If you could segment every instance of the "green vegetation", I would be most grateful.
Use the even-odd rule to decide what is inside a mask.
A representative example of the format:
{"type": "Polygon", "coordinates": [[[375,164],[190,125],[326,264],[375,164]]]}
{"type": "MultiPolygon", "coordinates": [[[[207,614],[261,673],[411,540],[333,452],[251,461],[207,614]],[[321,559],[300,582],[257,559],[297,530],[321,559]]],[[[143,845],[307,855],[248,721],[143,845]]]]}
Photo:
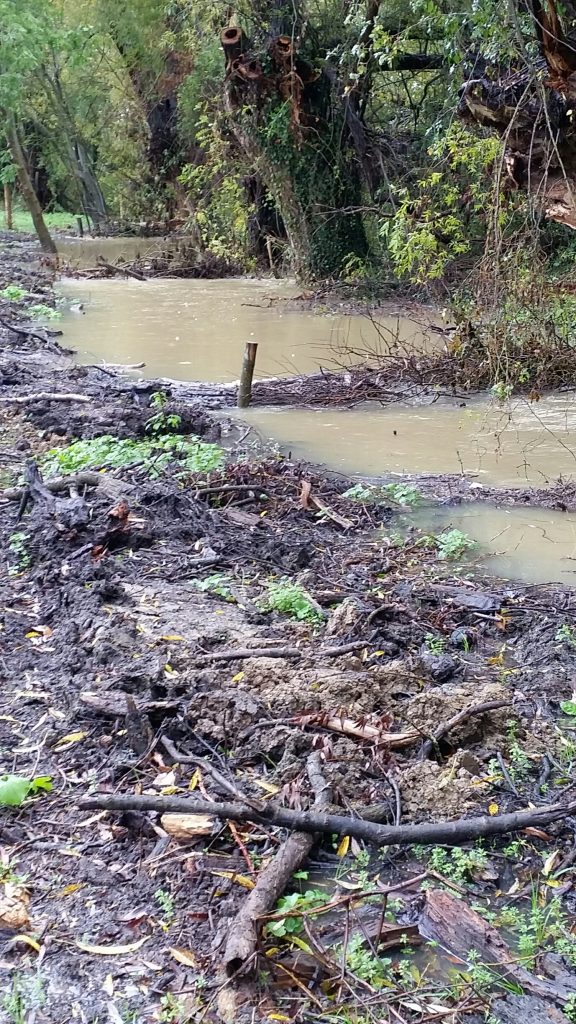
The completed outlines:
{"type": "Polygon", "coordinates": [[[0,777],[0,806],[7,807],[19,807],[23,804],[27,797],[42,792],[50,792],[52,788],[52,783],[49,776],[38,776],[32,779],[27,779],[23,777],[14,775],[4,775],[0,777]]]}
{"type": "Polygon", "coordinates": [[[194,585],[201,591],[209,593],[219,597],[228,602],[232,603],[236,600],[230,588],[230,584],[232,581],[231,577],[225,574],[217,573],[209,576],[201,580],[194,581],[194,585]]]}
{"type": "Polygon", "coordinates": [[[303,931],[303,924],[301,915],[312,909],[325,905],[330,900],[326,893],[320,890],[307,890],[303,893],[294,893],[281,897],[278,901],[274,910],[275,914],[286,914],[287,916],[268,922],[265,929],[267,935],[282,938],[290,937],[303,931]]]}
{"type": "Polygon", "coordinates": [[[259,604],[262,610],[279,612],[297,620],[317,625],[324,621],[324,616],[310,596],[302,586],[286,578],[281,580],[268,583],[266,595],[260,599],[259,604]]]}
{"type": "Polygon", "coordinates": [[[50,449],[42,460],[42,471],[48,476],[73,473],[86,469],[116,469],[140,465],[151,478],[156,478],[173,463],[180,473],[206,473],[223,465],[224,453],[219,446],[192,437],[186,438],[175,435],[160,435],[148,440],[119,439],[110,435],[104,435],[95,439],[75,441],[66,447],[50,449]]]}
{"type": "Polygon", "coordinates": [[[424,645],[431,654],[439,655],[445,652],[447,644],[445,638],[429,633],[424,637],[424,645]]]}
{"type": "Polygon", "coordinates": [[[10,284],[0,291],[0,298],[6,299],[7,301],[18,302],[25,298],[27,293],[26,289],[18,285],[10,284]]]}
{"type": "Polygon", "coordinates": [[[443,560],[457,560],[463,557],[464,554],[475,546],[474,542],[468,535],[457,529],[450,529],[443,532],[435,538],[435,541],[438,553],[438,557],[443,560]]]}
{"type": "Polygon", "coordinates": [[[488,857],[485,851],[479,845],[470,850],[460,848],[446,849],[442,847],[435,847],[429,850],[423,847],[414,847],[414,855],[425,861],[430,869],[435,871],[450,880],[458,884],[469,882],[475,873],[480,873],[488,865],[488,857]]]}
{"type": "Polygon", "coordinates": [[[10,552],[15,558],[15,564],[9,567],[9,575],[17,575],[29,568],[32,563],[32,559],[27,546],[29,539],[29,535],[23,531],[17,531],[9,536],[8,547],[10,552]]]}
{"type": "Polygon", "coordinates": [[[576,647],[576,627],[564,623],[557,631],[555,636],[556,642],[567,643],[573,647],[576,647]]]}
{"type": "Polygon", "coordinates": [[[358,483],[345,491],[342,496],[351,500],[362,502],[370,502],[379,504],[391,501],[401,506],[415,506],[422,500],[421,492],[414,485],[399,483],[392,483],[387,485],[379,486],[358,483]]]}

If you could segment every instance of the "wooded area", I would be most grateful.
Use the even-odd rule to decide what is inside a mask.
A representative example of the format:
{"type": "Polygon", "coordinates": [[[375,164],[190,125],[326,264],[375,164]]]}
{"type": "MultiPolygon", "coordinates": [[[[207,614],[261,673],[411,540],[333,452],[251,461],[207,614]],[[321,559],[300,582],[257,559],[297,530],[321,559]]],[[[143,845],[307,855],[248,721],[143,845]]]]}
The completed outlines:
{"type": "Polygon", "coordinates": [[[396,0],[283,4],[250,0],[227,11],[182,0],[80,0],[1,0],[0,100],[5,140],[0,170],[8,195],[15,179],[47,251],[51,251],[33,196],[44,210],[66,210],[81,216],[95,232],[186,230],[198,246],[247,269],[270,264],[309,279],[332,277],[377,286],[391,279],[415,281],[459,280],[488,252],[499,248],[529,224],[546,254],[570,251],[571,236],[549,222],[575,227],[576,140],[572,110],[576,59],[574,5],[518,1],[503,8],[491,0],[468,2],[457,13],[446,0],[400,4],[396,0]]]}

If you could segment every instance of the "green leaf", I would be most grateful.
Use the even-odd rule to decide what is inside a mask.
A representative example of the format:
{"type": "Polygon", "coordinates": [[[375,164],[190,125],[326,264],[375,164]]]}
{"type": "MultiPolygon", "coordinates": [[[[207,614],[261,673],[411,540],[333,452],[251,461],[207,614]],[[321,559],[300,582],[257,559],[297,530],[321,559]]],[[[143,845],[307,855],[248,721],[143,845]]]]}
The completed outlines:
{"type": "Polygon", "coordinates": [[[28,779],[13,775],[5,775],[0,778],[0,806],[11,806],[20,807],[28,795],[32,784],[28,779]]]}
{"type": "Polygon", "coordinates": [[[560,708],[564,714],[572,716],[576,716],[576,702],[571,700],[567,700],[560,703],[560,708]]]}

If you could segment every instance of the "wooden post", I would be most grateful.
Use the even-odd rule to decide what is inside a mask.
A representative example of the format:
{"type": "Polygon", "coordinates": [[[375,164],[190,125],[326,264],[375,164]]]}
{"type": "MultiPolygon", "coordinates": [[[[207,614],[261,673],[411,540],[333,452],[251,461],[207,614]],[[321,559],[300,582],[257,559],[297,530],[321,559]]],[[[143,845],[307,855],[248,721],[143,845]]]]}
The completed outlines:
{"type": "Polygon", "coordinates": [[[5,224],[7,230],[13,230],[13,215],[12,192],[12,184],[8,182],[4,182],[4,202],[5,224]]]}
{"type": "Polygon", "coordinates": [[[76,221],[77,219],[77,225],[78,229],[79,237],[83,238],[84,234],[83,221],[81,216],[77,216],[76,221]]]}
{"type": "Polygon", "coordinates": [[[237,404],[239,408],[244,408],[250,405],[252,394],[252,382],[255,366],[258,345],[255,343],[246,343],[243,360],[239,384],[237,404]]]}

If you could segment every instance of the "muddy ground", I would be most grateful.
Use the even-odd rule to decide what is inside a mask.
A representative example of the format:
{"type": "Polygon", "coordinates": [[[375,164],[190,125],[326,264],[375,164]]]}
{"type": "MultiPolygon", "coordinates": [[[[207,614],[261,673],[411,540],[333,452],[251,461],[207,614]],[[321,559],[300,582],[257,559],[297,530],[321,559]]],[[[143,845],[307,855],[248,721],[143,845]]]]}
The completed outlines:
{"type": "MultiPolygon", "coordinates": [[[[158,466],[153,457],[99,474],[91,464],[70,484],[47,490],[35,473],[53,448],[110,435],[147,441],[159,401],[154,382],[137,383],[104,368],[70,367],[57,353],[57,337],[2,328],[0,366],[0,517],[2,556],[2,671],[0,721],[3,772],[30,779],[49,776],[52,787],[0,812],[0,1021],[34,1024],[215,1021],[451,1021],[571,1019],[562,987],[576,960],[571,938],[574,915],[574,817],[484,843],[479,859],[474,842],[465,842],[466,867],[456,870],[450,849],[391,846],[376,849],[330,835],[317,842],[305,867],[311,878],[287,879],[288,892],[319,888],[346,913],[306,919],[296,936],[261,933],[258,951],[241,975],[228,982],[223,965],[235,915],[287,832],[275,827],[206,819],[184,834],[159,813],[83,809],[79,802],[88,795],[185,795],[226,800],[233,785],[244,799],[300,809],[311,804],[308,757],[317,751],[335,810],[354,815],[379,804],[379,820],[396,824],[436,822],[573,800],[576,733],[570,711],[576,673],[576,594],[566,587],[532,588],[471,576],[418,538],[395,539],[395,508],[365,505],[343,496],[350,482],[255,450],[235,425],[215,420],[197,405],[161,397],[163,427],[227,449],[222,468],[193,473],[177,460],[158,466]],[[508,953],[532,972],[519,991],[471,973],[455,948],[446,960],[421,950],[423,889],[418,879],[386,913],[390,939],[384,980],[374,971],[378,943],[355,915],[376,910],[363,894],[432,869],[446,877],[432,884],[494,914],[510,901],[524,916],[559,902],[530,953],[508,953]],[[271,583],[301,588],[289,611],[270,608],[271,583]],[[436,745],[424,743],[459,712],[487,702],[502,706],[461,718],[436,745]],[[351,935],[373,962],[345,960],[351,935]],[[397,750],[386,734],[413,736],[397,750]]],[[[17,282],[49,304],[51,271],[28,241],[3,248],[0,264],[6,283],[17,282]]],[[[25,301],[2,303],[1,320],[29,331],[25,301]]],[[[573,507],[573,491],[557,489],[550,499],[573,507]]],[[[518,934],[506,935],[517,951],[518,934]]]]}

